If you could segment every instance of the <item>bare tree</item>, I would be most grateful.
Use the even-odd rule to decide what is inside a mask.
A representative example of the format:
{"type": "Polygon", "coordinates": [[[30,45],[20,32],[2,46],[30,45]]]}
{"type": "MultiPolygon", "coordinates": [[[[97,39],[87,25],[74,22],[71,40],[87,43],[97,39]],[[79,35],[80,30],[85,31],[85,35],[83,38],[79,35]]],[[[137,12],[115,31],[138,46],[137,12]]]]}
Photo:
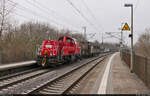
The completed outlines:
{"type": "Polygon", "coordinates": [[[6,27],[6,22],[8,17],[12,11],[16,4],[14,3],[13,5],[12,2],[10,4],[10,0],[0,0],[0,39],[2,36],[2,34],[4,30],[5,25],[6,27]]]}
{"type": "Polygon", "coordinates": [[[142,55],[146,56],[150,56],[150,52],[149,47],[150,49],[150,29],[146,29],[146,32],[142,34],[139,38],[137,43],[135,45],[136,52],[142,55]]]}
{"type": "Polygon", "coordinates": [[[4,32],[4,33],[2,37],[4,38],[1,40],[2,42],[0,45],[0,50],[2,53],[2,61],[3,65],[5,63],[17,62],[26,60],[30,60],[34,58],[36,55],[36,53],[37,45],[43,44],[42,43],[43,40],[48,40],[50,38],[52,40],[59,40],[57,39],[61,36],[71,36],[79,40],[83,40],[84,36],[81,35],[83,34],[74,34],[69,30],[60,30],[55,27],[52,26],[48,24],[46,24],[42,22],[34,22],[30,21],[32,22],[27,22],[20,25],[14,27],[10,27],[10,30],[8,32],[4,32]]]}

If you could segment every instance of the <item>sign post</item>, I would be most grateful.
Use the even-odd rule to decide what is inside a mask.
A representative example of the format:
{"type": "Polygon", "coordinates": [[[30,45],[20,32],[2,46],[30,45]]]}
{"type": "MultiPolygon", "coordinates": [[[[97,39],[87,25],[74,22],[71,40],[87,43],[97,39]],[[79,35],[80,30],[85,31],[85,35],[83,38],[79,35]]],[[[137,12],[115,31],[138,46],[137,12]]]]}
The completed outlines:
{"type": "MultiPolygon", "coordinates": [[[[131,22],[131,34],[129,36],[131,39],[131,57],[130,66],[131,64],[130,70],[132,74],[133,70],[133,6],[131,6],[132,11],[131,9],[131,16],[132,14],[131,19],[132,19],[131,22]]],[[[130,31],[130,28],[126,22],[122,30],[125,31],[130,31]]]]}

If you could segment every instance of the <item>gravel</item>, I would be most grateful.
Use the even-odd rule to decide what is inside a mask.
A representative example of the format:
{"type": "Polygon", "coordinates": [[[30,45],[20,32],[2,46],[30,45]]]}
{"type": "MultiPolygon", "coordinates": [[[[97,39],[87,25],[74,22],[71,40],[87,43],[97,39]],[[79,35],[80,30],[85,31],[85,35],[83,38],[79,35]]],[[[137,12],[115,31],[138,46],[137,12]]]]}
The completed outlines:
{"type": "Polygon", "coordinates": [[[93,58],[87,59],[85,59],[81,61],[68,65],[64,67],[58,68],[53,71],[51,71],[47,73],[36,77],[25,81],[17,84],[6,89],[0,90],[0,94],[25,94],[29,92],[37,87],[42,86],[42,85],[47,83],[48,82],[52,81],[53,80],[57,77],[65,73],[66,73],[71,70],[75,68],[84,64],[90,60],[94,59],[94,56],[93,58]]]}

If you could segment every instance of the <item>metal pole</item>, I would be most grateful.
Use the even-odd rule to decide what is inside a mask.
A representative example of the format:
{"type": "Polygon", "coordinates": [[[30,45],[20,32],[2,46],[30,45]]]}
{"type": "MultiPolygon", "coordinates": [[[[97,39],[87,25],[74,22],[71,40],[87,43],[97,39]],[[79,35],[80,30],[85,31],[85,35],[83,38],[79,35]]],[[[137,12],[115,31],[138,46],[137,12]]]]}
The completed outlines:
{"type": "Polygon", "coordinates": [[[84,36],[86,40],[86,26],[83,27],[84,31],[84,36]]]}
{"type": "Polygon", "coordinates": [[[102,45],[103,43],[103,38],[104,40],[103,35],[103,31],[102,34],[102,45]]]}
{"type": "Polygon", "coordinates": [[[123,23],[121,23],[121,49],[123,46],[123,32],[122,27],[123,23]]]}
{"type": "Polygon", "coordinates": [[[103,31],[102,34],[102,46],[101,44],[102,48],[103,52],[104,51],[103,48],[104,50],[103,42],[104,42],[103,31]]]}
{"type": "Polygon", "coordinates": [[[123,23],[121,23],[121,40],[120,44],[121,42],[120,47],[120,54],[122,60],[122,54],[121,50],[122,52],[123,42],[123,32],[122,27],[123,23]]]}
{"type": "Polygon", "coordinates": [[[133,58],[134,60],[133,55],[133,4],[131,7],[131,72],[133,72],[133,65],[134,61],[133,58]]]}

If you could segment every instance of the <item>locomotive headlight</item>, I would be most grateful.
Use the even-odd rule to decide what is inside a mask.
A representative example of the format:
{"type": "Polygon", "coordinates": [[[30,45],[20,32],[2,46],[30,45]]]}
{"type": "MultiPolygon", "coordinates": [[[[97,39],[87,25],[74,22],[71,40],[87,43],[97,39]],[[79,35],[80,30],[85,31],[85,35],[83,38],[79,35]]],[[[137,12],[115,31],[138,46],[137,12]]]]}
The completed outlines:
{"type": "Polygon", "coordinates": [[[48,52],[47,49],[44,53],[45,54],[49,53],[48,52]]]}
{"type": "Polygon", "coordinates": [[[44,47],[48,48],[52,48],[52,45],[47,45],[44,47]]]}
{"type": "Polygon", "coordinates": [[[37,55],[41,55],[41,51],[39,51],[38,50],[37,55]]]}
{"type": "Polygon", "coordinates": [[[41,55],[41,51],[40,50],[39,55],[41,55]]]}
{"type": "Polygon", "coordinates": [[[50,52],[50,56],[52,56],[52,52],[50,52]]]}

